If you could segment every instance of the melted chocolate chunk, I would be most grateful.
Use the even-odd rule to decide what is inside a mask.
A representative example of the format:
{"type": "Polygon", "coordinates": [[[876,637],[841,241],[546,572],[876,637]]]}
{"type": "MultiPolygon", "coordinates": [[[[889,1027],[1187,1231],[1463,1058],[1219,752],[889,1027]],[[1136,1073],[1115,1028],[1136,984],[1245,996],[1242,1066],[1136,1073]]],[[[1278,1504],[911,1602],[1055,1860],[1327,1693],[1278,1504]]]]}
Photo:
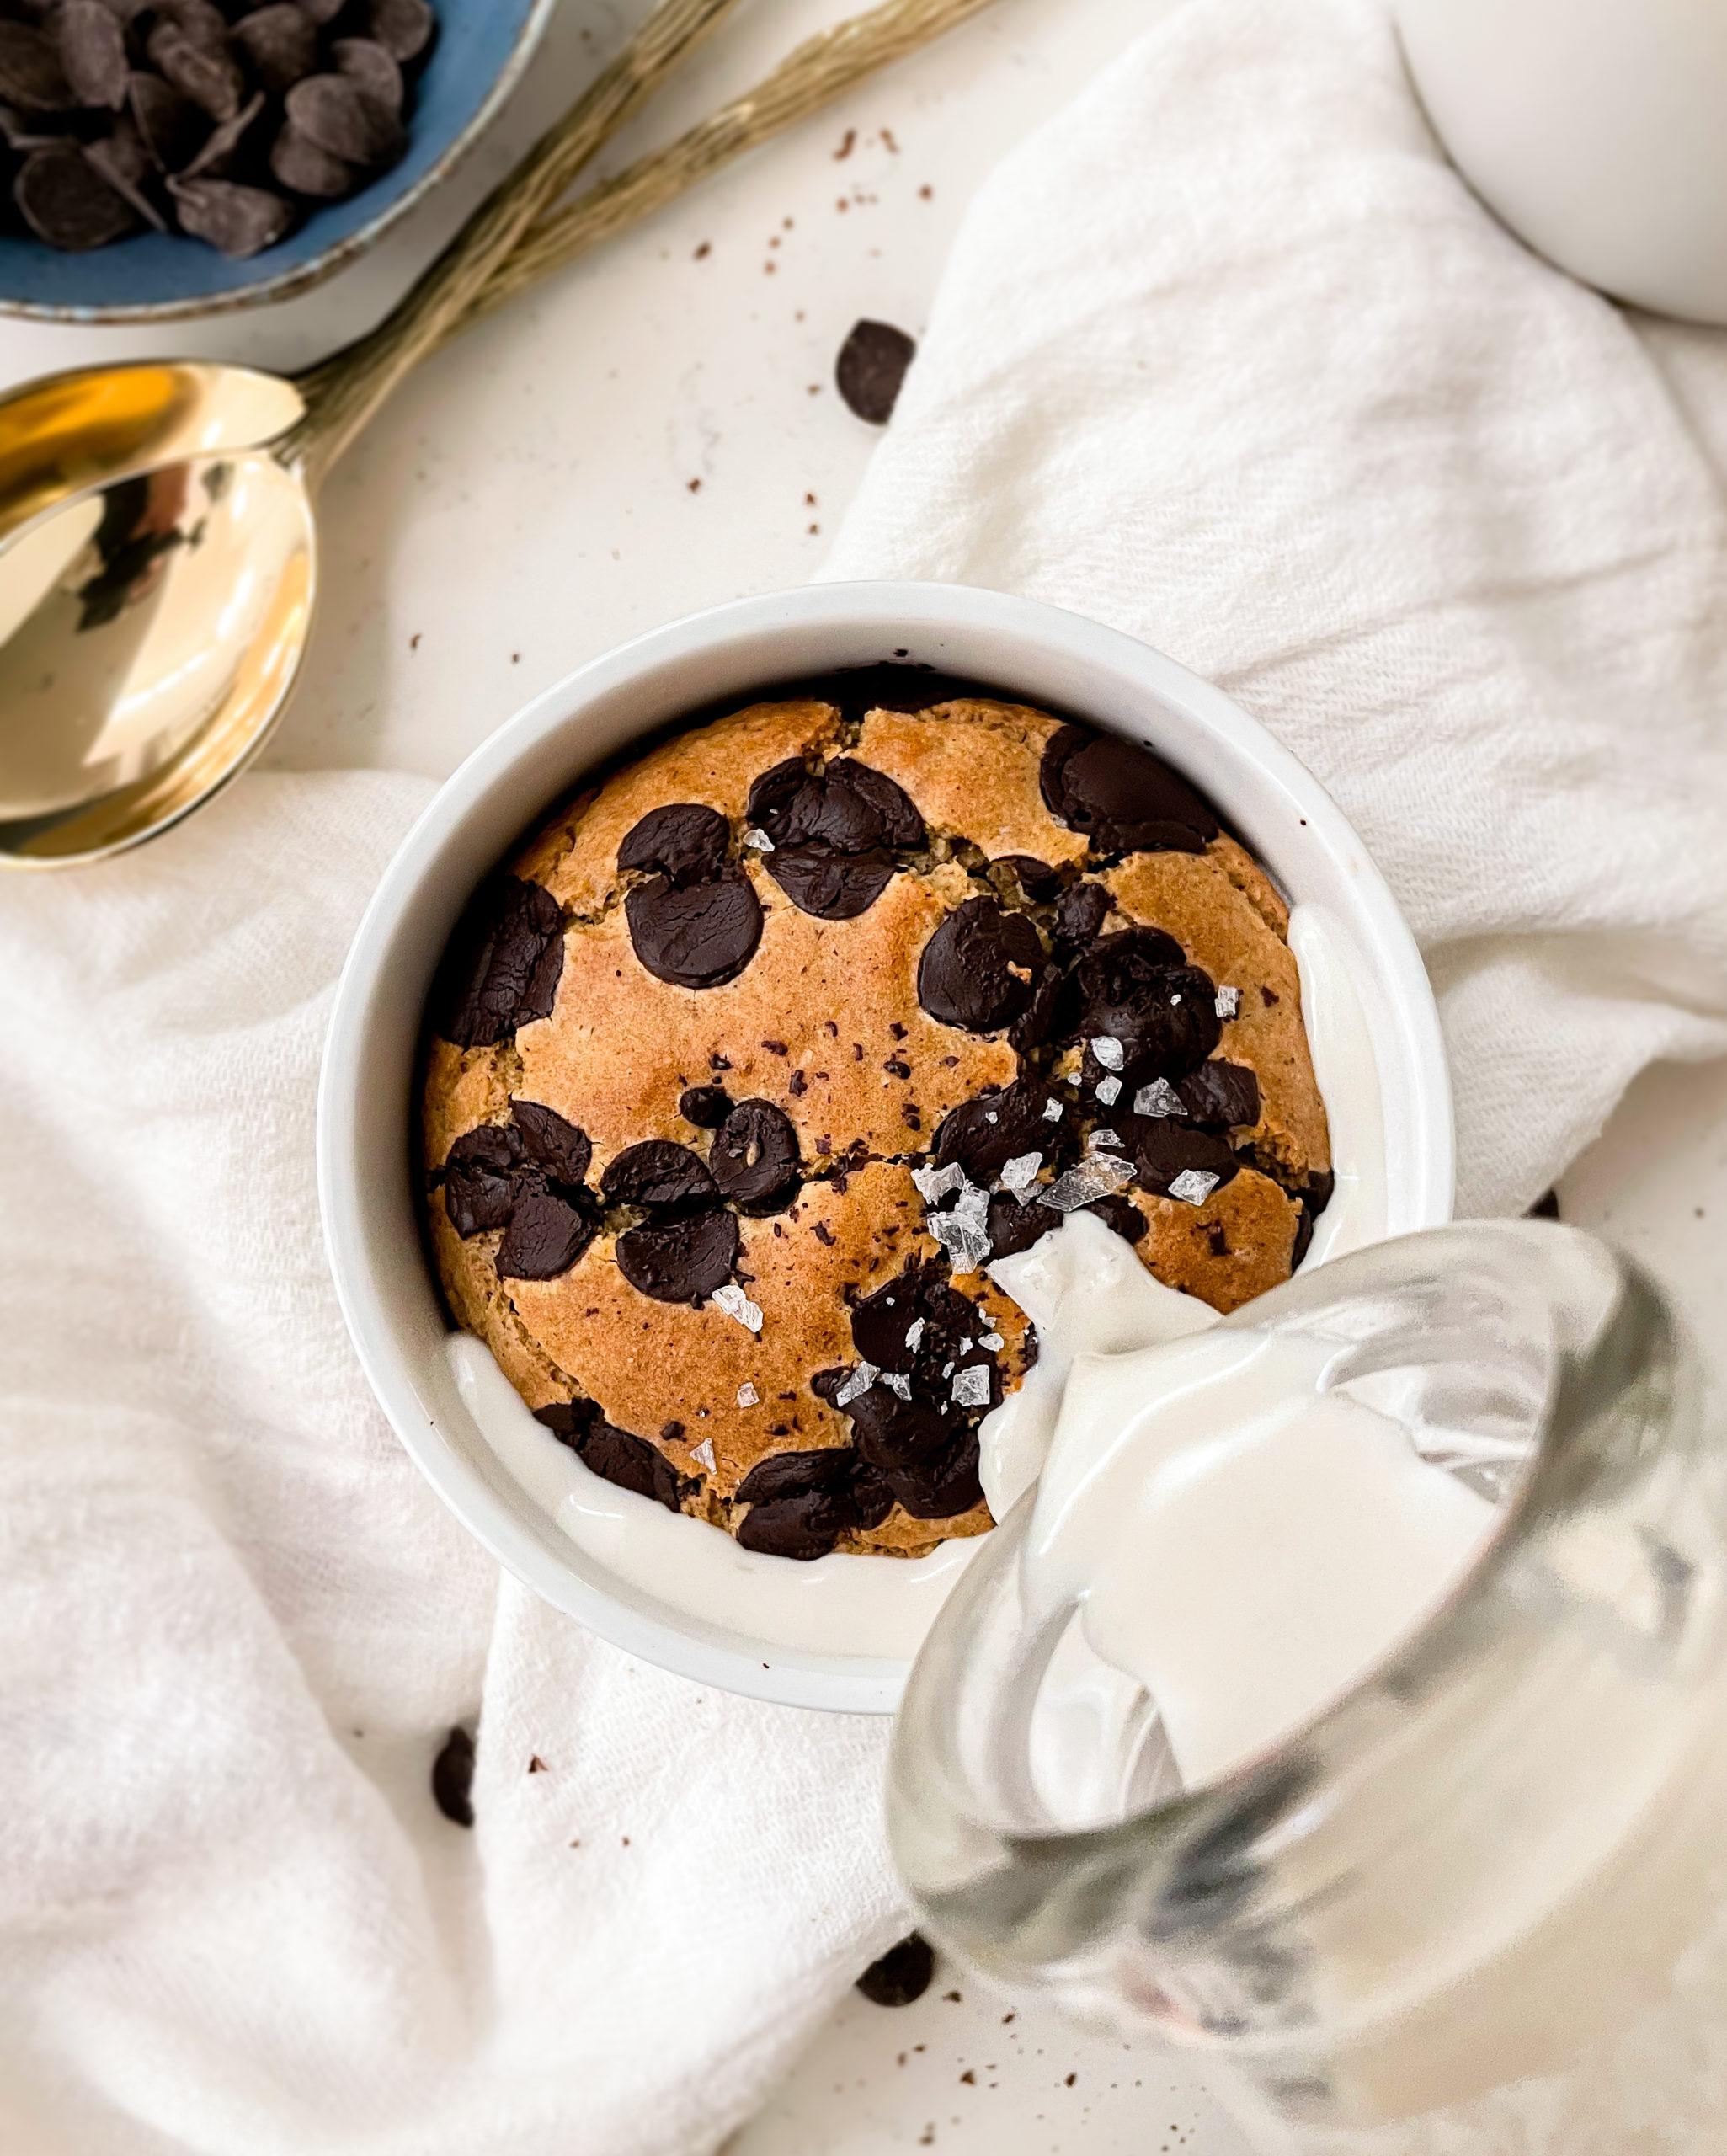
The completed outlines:
{"type": "Polygon", "coordinates": [[[974,1431],[962,1431],[953,1438],[941,1453],[915,1466],[885,1473],[884,1479],[898,1502],[911,1517],[924,1519],[946,1519],[966,1513],[982,1501],[983,1494],[978,1472],[979,1445],[974,1431]]]}
{"type": "Polygon", "coordinates": [[[1005,911],[992,899],[981,897],[967,900],[946,915],[925,946],[918,967],[917,991],[920,1006],[937,1021],[980,1033],[998,1030],[1016,1018],[1030,1001],[1034,980],[1043,967],[1045,955],[1035,927],[1024,915],[1005,911]]]}
{"type": "Polygon", "coordinates": [[[615,1256],[621,1273],[640,1292],[658,1300],[698,1304],[730,1277],[739,1248],[739,1232],[735,1217],[727,1211],[709,1211],[670,1220],[648,1222],[631,1229],[617,1240],[615,1256]]]}
{"type": "MultiPolygon", "coordinates": [[[[1202,1063],[1217,1044],[1221,1027],[1214,1009],[1215,990],[1207,975],[1186,964],[1159,963],[1138,939],[1153,937],[1152,949],[1170,941],[1155,932],[1136,930],[1103,938],[1075,967],[1072,986],[1079,1006],[1073,1031],[1063,1025],[1063,1037],[1091,1039],[1103,1034],[1122,1042],[1124,1057],[1118,1073],[1125,1086],[1135,1086],[1159,1076],[1176,1080],[1202,1063]]],[[[1104,1073],[1094,1065],[1088,1049],[1085,1075],[1093,1086],[1104,1073]]]]}
{"type": "Polygon", "coordinates": [[[752,1504],[737,1529],[737,1542],[747,1550],[799,1561],[811,1561],[832,1553],[841,1535],[854,1524],[850,1508],[842,1500],[819,1492],[752,1504]]]}
{"type": "Polygon", "coordinates": [[[680,1098],[679,1111],[683,1118],[699,1128],[712,1129],[722,1124],[732,1108],[730,1098],[722,1087],[716,1086],[693,1086],[684,1091],[680,1098]]]}
{"type": "Polygon", "coordinates": [[[444,1174],[444,1202],[451,1225],[463,1240],[505,1226],[516,1199],[518,1173],[523,1150],[520,1134],[509,1125],[482,1124],[458,1138],[447,1155],[444,1174]]]}
{"type": "Polygon", "coordinates": [[[1116,1118],[1116,1125],[1132,1152],[1138,1186],[1154,1195],[1168,1197],[1172,1181],[1187,1170],[1216,1176],[1218,1188],[1232,1181],[1241,1164],[1223,1139],[1174,1118],[1133,1116],[1116,1118]]]}
{"type": "Polygon", "coordinates": [[[1106,1226],[1132,1244],[1138,1244],[1148,1232],[1149,1223],[1144,1214],[1122,1193],[1112,1193],[1101,1198],[1083,1209],[1095,1215],[1106,1226]]]}
{"type": "Polygon", "coordinates": [[[873,904],[896,871],[892,850],[921,846],[926,836],[922,818],[902,788],[886,775],[853,759],[838,759],[818,776],[797,759],[787,760],[761,776],[751,788],[746,814],[773,842],[773,851],[765,857],[766,868],[799,909],[819,918],[855,918],[873,904]]]}
{"type": "Polygon", "coordinates": [[[597,1415],[573,1442],[578,1455],[589,1470],[612,1484],[654,1501],[671,1511],[680,1511],[682,1495],[698,1486],[693,1479],[680,1477],[669,1462],[651,1444],[612,1424],[597,1415]]]}
{"type": "Polygon", "coordinates": [[[895,326],[862,318],[852,328],[841,347],[835,365],[835,383],[843,399],[855,415],[871,424],[885,425],[891,418],[904,376],[917,350],[914,339],[895,326]]]}
{"type": "Polygon", "coordinates": [[[1106,853],[1149,849],[1201,852],[1221,829],[1217,819],[1200,795],[1166,763],[1147,750],[1117,736],[1069,723],[1052,736],[1042,753],[1040,787],[1045,804],[1059,821],[1086,835],[1094,847],[1106,853]]]}
{"type": "Polygon", "coordinates": [[[475,1766],[475,1748],[472,1736],[465,1727],[456,1726],[449,1729],[444,1743],[434,1760],[430,1775],[431,1791],[437,1807],[445,1818],[461,1827],[472,1828],[475,1820],[471,1793],[475,1766]]]}
{"type": "Polygon", "coordinates": [[[882,1287],[856,1304],[850,1327],[858,1353],[880,1369],[909,1375],[920,1363],[940,1364],[956,1358],[958,1342],[989,1330],[988,1319],[963,1295],[950,1286],[934,1266],[914,1262],[882,1287]],[[914,1344],[908,1344],[907,1336],[919,1319],[924,1321],[914,1344]]]}
{"type": "Polygon", "coordinates": [[[625,915],[636,957],[652,974],[672,985],[700,990],[717,986],[736,977],[748,965],[759,944],[762,926],[761,906],[748,878],[738,871],[726,870],[712,880],[681,888],[659,874],[627,894],[625,915]]]}
{"type": "Polygon", "coordinates": [[[856,1979],[856,1987],[871,2003],[885,2008],[902,2008],[925,1994],[932,1979],[935,1965],[934,1951],[922,1935],[914,1931],[871,1966],[856,1979]]]}
{"type": "Polygon", "coordinates": [[[744,1479],[735,1493],[737,1501],[752,1505],[819,1493],[834,1495],[846,1490],[856,1465],[856,1455],[849,1446],[836,1446],[772,1454],[760,1460],[744,1479]]]}
{"type": "Polygon", "coordinates": [[[1023,1205],[1010,1195],[1004,1193],[991,1197],[987,1219],[993,1259],[1005,1257],[1028,1249],[1058,1225],[1062,1216],[1053,1209],[1038,1203],[1036,1198],[1023,1205]]]}
{"type": "Polygon", "coordinates": [[[518,1193],[495,1262],[499,1278],[536,1281],[552,1278],[568,1270],[592,1241],[596,1229],[589,1209],[573,1196],[543,1189],[529,1189],[518,1193]]]}
{"type": "Polygon", "coordinates": [[[1037,857],[1025,855],[1010,855],[999,857],[993,865],[1012,872],[1026,897],[1034,901],[1047,899],[1058,889],[1059,879],[1054,868],[1037,857]]]}
{"type": "Polygon", "coordinates": [[[511,1036],[522,1023],[546,1017],[552,1011],[564,958],[561,911],[551,894],[536,883],[500,874],[482,885],[454,936],[434,992],[434,1006],[442,1013],[436,1027],[445,1038],[463,1048],[493,1045],[511,1036]]]}
{"type": "Polygon", "coordinates": [[[596,1402],[583,1398],[576,1398],[566,1402],[553,1402],[534,1411],[534,1418],[552,1431],[560,1440],[575,1449],[600,1416],[596,1402]]]}
{"type": "Polygon", "coordinates": [[[609,1202],[658,1209],[683,1209],[710,1205],[718,1201],[715,1181],[700,1156],[687,1147],[666,1140],[646,1140],[627,1147],[610,1161],[601,1178],[601,1191],[609,1202]]]}
{"type": "Polygon", "coordinates": [[[1058,899],[1054,910],[1057,940],[1068,944],[1090,943],[1099,934],[1112,906],[1111,894],[1102,884],[1083,880],[1069,887],[1058,899]]]}
{"type": "Polygon", "coordinates": [[[1215,1058],[1204,1063],[1180,1080],[1175,1087],[1187,1116],[1197,1123],[1223,1129],[1249,1127],[1259,1122],[1261,1099],[1257,1078],[1251,1067],[1215,1058]]]}
{"type": "Polygon", "coordinates": [[[879,1471],[899,1471],[917,1466],[938,1454],[954,1435],[954,1422],[924,1400],[901,1401],[892,1392],[877,1385],[847,1405],[859,1454],[866,1463],[879,1471]]]}
{"type": "Polygon", "coordinates": [[[637,821],[621,842],[616,861],[620,870],[658,870],[680,886],[711,880],[724,868],[730,834],[728,820],[713,808],[699,804],[673,804],[654,808],[637,821]]]}
{"type": "Polygon", "coordinates": [[[510,1104],[514,1125],[520,1134],[522,1150],[525,1158],[556,1182],[570,1186],[583,1185],[591,1161],[592,1146],[585,1133],[546,1106],[513,1097],[510,1104]]]}
{"type": "Polygon", "coordinates": [[[765,863],[770,874],[798,910],[815,917],[831,920],[852,919],[867,911],[891,881],[898,863],[886,853],[839,854],[822,846],[778,846],[765,863]]]}
{"type": "Polygon", "coordinates": [[[741,1102],[731,1109],[711,1145],[708,1166],[723,1195],[738,1204],[762,1206],[786,1193],[794,1185],[802,1161],[797,1132],[786,1115],[771,1102],[755,1097],[741,1102]]]}
{"type": "Polygon", "coordinates": [[[986,1186],[995,1180],[1009,1161],[1035,1151],[1047,1161],[1053,1156],[1063,1132],[1063,1123],[1047,1118],[1047,1103],[1061,1097],[1040,1081],[1020,1080],[1000,1090],[984,1093],[957,1107],[937,1125],[932,1154],[937,1166],[957,1163],[972,1182],[986,1186]]]}

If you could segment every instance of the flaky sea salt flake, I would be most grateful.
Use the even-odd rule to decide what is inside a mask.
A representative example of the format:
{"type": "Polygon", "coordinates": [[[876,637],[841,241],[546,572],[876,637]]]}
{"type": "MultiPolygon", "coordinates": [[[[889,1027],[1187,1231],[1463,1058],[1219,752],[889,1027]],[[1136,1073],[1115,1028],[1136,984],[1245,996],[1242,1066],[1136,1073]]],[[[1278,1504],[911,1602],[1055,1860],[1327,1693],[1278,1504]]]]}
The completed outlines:
{"type": "Polygon", "coordinates": [[[757,827],[749,827],[743,833],[743,845],[765,855],[775,851],[775,843],[765,832],[757,827]]]}
{"type": "Polygon", "coordinates": [[[1085,1150],[1089,1155],[1101,1150],[1120,1150],[1123,1142],[1118,1133],[1111,1127],[1099,1127],[1088,1133],[1085,1141],[1085,1150]]]}
{"type": "Polygon", "coordinates": [[[1159,1077],[1137,1091],[1133,1099],[1134,1113],[1153,1118],[1166,1118],[1182,1114],[1182,1104],[1174,1088],[1165,1078],[1159,1077]]]}
{"type": "Polygon", "coordinates": [[[749,1299],[741,1287],[728,1282],[715,1290],[711,1299],[714,1306],[732,1317],[753,1333],[760,1333],[763,1322],[763,1314],[760,1306],[749,1299]]]}
{"type": "Polygon", "coordinates": [[[870,1389],[880,1374],[877,1368],[866,1359],[861,1360],[834,1396],[834,1405],[843,1408],[870,1389]]]}
{"type": "Polygon", "coordinates": [[[926,1321],[920,1315],[913,1320],[908,1327],[904,1337],[907,1348],[915,1353],[920,1344],[925,1327],[926,1321]]]}
{"type": "Polygon", "coordinates": [[[911,1178],[927,1206],[935,1204],[964,1184],[967,1180],[963,1170],[957,1161],[940,1167],[931,1166],[913,1170],[911,1178]]]}
{"type": "Polygon", "coordinates": [[[881,1378],[881,1383],[903,1401],[909,1401],[911,1395],[911,1385],[909,1377],[900,1373],[883,1372],[881,1378]]]}
{"type": "Polygon", "coordinates": [[[1063,1112],[1061,1102],[1058,1098],[1053,1097],[1047,1101],[1042,1113],[1044,1120],[1051,1122],[1060,1122],[1063,1112]]]}
{"type": "Polygon", "coordinates": [[[997,1331],[990,1331],[982,1336],[978,1344],[992,1353],[999,1352],[1005,1344],[1004,1337],[997,1331]]]}
{"type": "Polygon", "coordinates": [[[947,1252],[955,1273],[973,1271],[988,1261],[991,1254],[991,1240],[987,1230],[956,1211],[931,1216],[926,1223],[928,1232],[947,1252]]]}
{"type": "Polygon", "coordinates": [[[1239,1015],[1240,1005],[1240,990],[1236,986],[1225,985],[1217,988],[1214,1005],[1215,1015],[1221,1019],[1234,1019],[1239,1015]]]}
{"type": "Polygon", "coordinates": [[[951,1397],[955,1404],[963,1407],[973,1408],[988,1406],[992,1389],[989,1369],[983,1365],[973,1365],[959,1370],[952,1380],[951,1397]]]}
{"type": "Polygon", "coordinates": [[[1095,1090],[1095,1098],[1105,1107],[1113,1106],[1122,1092],[1122,1079],[1111,1073],[1100,1081],[1095,1090]]]}
{"type": "Polygon", "coordinates": [[[759,1404],[760,1399],[759,1392],[752,1382],[747,1380],[738,1389],[737,1403],[740,1407],[749,1408],[759,1404]]]}
{"type": "Polygon", "coordinates": [[[701,1444],[692,1449],[691,1459],[702,1466],[711,1474],[716,1471],[717,1465],[712,1441],[711,1438],[703,1440],[701,1444]]]}
{"type": "Polygon", "coordinates": [[[1090,1045],[1095,1060],[1106,1071],[1119,1071],[1124,1065],[1124,1049],[1121,1041],[1111,1036],[1099,1036],[1090,1039],[1090,1045]]]}
{"type": "Polygon", "coordinates": [[[1108,1153],[1093,1153],[1079,1166],[1069,1170],[1052,1184],[1038,1193],[1038,1203],[1063,1214],[1077,1209],[1122,1190],[1133,1180],[1133,1169],[1128,1162],[1108,1153]]]}
{"type": "Polygon", "coordinates": [[[1008,1161],[1003,1166],[999,1179],[1000,1187],[1012,1194],[1021,1203],[1028,1203],[1028,1195],[1043,1166],[1043,1157],[1040,1151],[1029,1151],[1008,1161]]]}
{"type": "Polygon", "coordinates": [[[1216,1173],[1188,1168],[1173,1177],[1169,1187],[1169,1194],[1181,1202],[1196,1206],[1202,1204],[1218,1185],[1219,1178],[1216,1173]]]}

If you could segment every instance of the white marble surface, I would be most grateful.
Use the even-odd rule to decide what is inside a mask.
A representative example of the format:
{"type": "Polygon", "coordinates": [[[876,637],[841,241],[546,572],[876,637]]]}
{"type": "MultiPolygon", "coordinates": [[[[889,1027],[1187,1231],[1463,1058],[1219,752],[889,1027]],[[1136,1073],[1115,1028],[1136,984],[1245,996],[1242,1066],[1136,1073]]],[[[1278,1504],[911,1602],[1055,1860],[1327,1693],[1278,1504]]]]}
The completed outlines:
{"type": "MultiPolygon", "coordinates": [[[[868,313],[919,330],[945,250],[979,175],[1175,0],[1001,0],[988,14],[487,323],[413,379],[332,480],[322,503],[325,590],[307,676],[269,755],[281,766],[390,765],[440,776],[536,691],[612,643],[685,611],[806,579],[818,564],[875,439],[833,392],[832,358],[853,320],[868,313]]],[[[767,2113],[736,2141],[737,2156],[865,2156],[931,2145],[967,2156],[1243,2155],[1245,2146],[1184,2066],[1070,2031],[1047,2013],[944,1980],[917,2006],[893,2014],[851,2000],[767,2113]]],[[[0,322],[0,385],[89,359],[172,349],[296,366],[365,328],[514,152],[568,99],[646,0],[568,0],[521,97],[455,187],[344,278],[283,308],[172,333],[67,331],[0,322]]],[[[1623,1240],[1667,1283],[1706,1337],[1722,1337],[1727,1305],[1716,1253],[1727,1202],[1727,1075],[1666,1071],[1650,1076],[1565,1187],[1570,1213],[1623,1240]]],[[[755,0],[605,161],[614,167],[744,86],[800,35],[848,12],[846,0],[755,0]]]]}

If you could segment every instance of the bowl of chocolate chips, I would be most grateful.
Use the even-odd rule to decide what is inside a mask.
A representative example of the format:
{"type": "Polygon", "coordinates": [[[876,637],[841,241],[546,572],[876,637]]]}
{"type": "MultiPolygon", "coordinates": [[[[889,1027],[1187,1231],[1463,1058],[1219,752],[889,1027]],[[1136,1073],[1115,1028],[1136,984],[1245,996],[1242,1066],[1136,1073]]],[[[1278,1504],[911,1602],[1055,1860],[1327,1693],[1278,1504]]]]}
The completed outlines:
{"type": "Polygon", "coordinates": [[[0,310],[72,323],[165,319],[283,299],[349,263],[451,170],[520,77],[554,0],[0,0],[0,310]]]}

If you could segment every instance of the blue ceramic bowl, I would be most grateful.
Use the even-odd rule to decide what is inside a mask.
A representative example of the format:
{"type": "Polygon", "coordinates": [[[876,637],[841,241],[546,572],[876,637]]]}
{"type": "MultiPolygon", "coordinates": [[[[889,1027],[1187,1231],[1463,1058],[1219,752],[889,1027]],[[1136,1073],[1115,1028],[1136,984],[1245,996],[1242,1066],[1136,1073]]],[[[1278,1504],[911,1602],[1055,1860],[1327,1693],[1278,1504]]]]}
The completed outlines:
{"type": "Polygon", "coordinates": [[[557,0],[436,0],[438,35],[415,83],[406,154],[400,163],[347,200],[312,207],[290,237],[247,260],[232,261],[199,241],[173,234],[143,233],[83,254],[63,253],[14,231],[0,235],[0,312],[73,323],[115,323],[215,313],[277,300],[303,290],[348,264],[452,169],[496,112],[525,68],[557,0]]]}

